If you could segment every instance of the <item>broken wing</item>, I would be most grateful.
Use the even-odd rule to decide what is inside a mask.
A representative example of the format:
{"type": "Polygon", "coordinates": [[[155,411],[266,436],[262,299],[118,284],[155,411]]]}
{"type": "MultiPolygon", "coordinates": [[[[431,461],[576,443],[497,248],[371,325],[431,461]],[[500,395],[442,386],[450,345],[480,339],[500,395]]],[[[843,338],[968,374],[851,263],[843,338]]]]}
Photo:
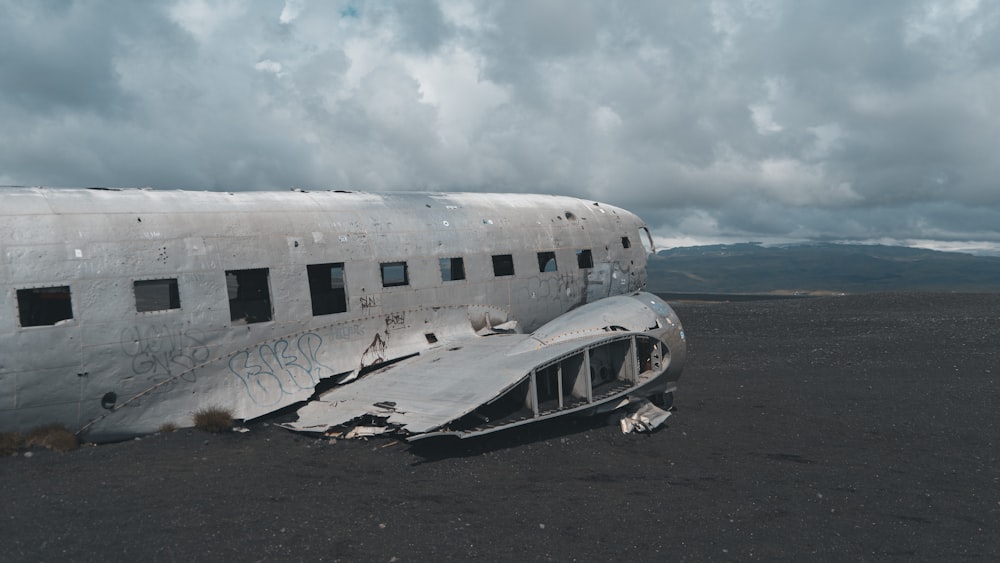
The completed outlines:
{"type": "Polygon", "coordinates": [[[562,315],[531,334],[490,334],[454,342],[443,342],[439,347],[369,374],[351,383],[334,388],[298,410],[298,420],[284,426],[299,431],[320,432],[373,420],[403,434],[413,440],[438,435],[473,436],[569,414],[587,414],[615,409],[627,397],[653,397],[668,391],[679,376],[685,353],[684,335],[677,317],[666,303],[655,296],[642,292],[631,295],[607,298],[562,315]]]}

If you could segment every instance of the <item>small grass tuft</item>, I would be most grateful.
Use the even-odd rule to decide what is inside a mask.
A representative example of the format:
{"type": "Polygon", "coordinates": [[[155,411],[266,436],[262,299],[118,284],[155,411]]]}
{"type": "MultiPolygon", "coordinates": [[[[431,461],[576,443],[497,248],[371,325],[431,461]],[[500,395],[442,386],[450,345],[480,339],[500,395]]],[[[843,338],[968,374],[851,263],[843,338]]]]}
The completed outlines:
{"type": "Polygon", "coordinates": [[[52,424],[36,428],[29,432],[25,438],[25,446],[30,447],[42,447],[56,451],[65,452],[74,450],[79,447],[79,442],[78,437],[64,426],[60,424],[52,424]]]}
{"type": "Polygon", "coordinates": [[[198,411],[194,415],[194,426],[201,430],[213,433],[219,433],[231,430],[235,424],[232,414],[229,410],[219,407],[209,407],[198,411]]]}
{"type": "Polygon", "coordinates": [[[15,454],[24,444],[24,438],[20,433],[14,432],[5,432],[0,434],[0,456],[7,456],[15,454]]]}
{"type": "Polygon", "coordinates": [[[158,429],[157,433],[171,433],[177,431],[178,427],[175,423],[171,422],[166,422],[161,425],[158,429]]]}

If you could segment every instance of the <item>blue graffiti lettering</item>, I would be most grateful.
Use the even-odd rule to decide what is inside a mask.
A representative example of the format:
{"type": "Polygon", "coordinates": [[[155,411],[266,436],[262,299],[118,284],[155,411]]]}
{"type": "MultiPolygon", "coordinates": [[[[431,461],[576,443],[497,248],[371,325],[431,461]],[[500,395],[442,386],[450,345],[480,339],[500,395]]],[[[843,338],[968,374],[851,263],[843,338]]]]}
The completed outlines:
{"type": "Polygon", "coordinates": [[[290,395],[313,388],[320,379],[333,375],[333,371],[317,359],[323,344],[323,339],[315,333],[301,334],[293,343],[286,338],[235,354],[230,358],[229,365],[230,369],[243,383],[250,399],[257,405],[266,406],[277,404],[284,395],[290,395]]]}

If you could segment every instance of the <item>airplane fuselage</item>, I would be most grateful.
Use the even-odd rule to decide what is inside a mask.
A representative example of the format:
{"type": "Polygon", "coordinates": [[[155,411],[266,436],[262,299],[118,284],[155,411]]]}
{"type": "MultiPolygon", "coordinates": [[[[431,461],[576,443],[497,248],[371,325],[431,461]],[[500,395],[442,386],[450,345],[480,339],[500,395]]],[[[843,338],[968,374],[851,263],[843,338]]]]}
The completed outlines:
{"type": "MultiPolygon", "coordinates": [[[[98,442],[151,432],[168,423],[188,427],[194,410],[218,405],[247,420],[311,398],[320,381],[349,382],[381,366],[501,328],[527,334],[572,310],[611,296],[631,294],[644,288],[648,230],[635,214],[606,204],[566,197],[531,195],[314,192],[214,192],[22,188],[0,192],[0,431],[23,431],[42,424],[60,423],[98,442]]],[[[679,376],[682,343],[674,335],[669,343],[679,354],[672,378],[679,376]]]]}

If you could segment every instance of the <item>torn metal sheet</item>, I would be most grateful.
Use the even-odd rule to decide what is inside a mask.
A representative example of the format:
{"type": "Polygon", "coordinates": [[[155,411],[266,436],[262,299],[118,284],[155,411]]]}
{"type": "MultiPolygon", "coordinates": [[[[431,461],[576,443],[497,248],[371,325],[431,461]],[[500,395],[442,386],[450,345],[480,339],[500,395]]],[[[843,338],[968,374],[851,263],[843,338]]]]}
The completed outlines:
{"type": "Polygon", "coordinates": [[[634,432],[651,432],[663,425],[671,415],[671,412],[659,408],[647,399],[644,398],[631,401],[627,404],[620,420],[621,431],[626,434],[634,432]]]}
{"type": "Polygon", "coordinates": [[[349,431],[342,437],[349,439],[371,437],[387,433],[391,431],[391,427],[381,426],[356,426],[349,431]]]}
{"type": "Polygon", "coordinates": [[[462,416],[493,399],[523,380],[534,366],[555,354],[572,350],[575,345],[548,349],[543,353],[512,354],[512,349],[531,337],[523,334],[506,335],[499,334],[464,342],[458,346],[443,347],[368,375],[348,385],[334,388],[298,410],[299,421],[283,425],[294,430],[321,432],[334,425],[344,424],[363,415],[385,416],[388,424],[397,426],[413,434],[434,430],[462,416]],[[394,402],[391,410],[376,405],[394,402]]]}
{"type": "Polygon", "coordinates": [[[517,321],[507,321],[494,326],[490,326],[488,321],[486,326],[476,332],[476,336],[486,336],[494,334],[507,334],[515,332],[517,327],[517,321]]]}
{"type": "Polygon", "coordinates": [[[651,296],[641,294],[606,299],[575,311],[569,322],[558,318],[532,334],[495,334],[445,345],[369,374],[349,384],[334,388],[297,410],[298,421],[282,424],[292,430],[322,433],[330,428],[373,417],[413,439],[445,435],[471,437],[558,416],[583,412],[608,412],[628,402],[629,397],[655,394],[666,389],[667,381],[659,376],[667,373],[671,360],[667,347],[658,337],[672,321],[646,302],[651,296]],[[608,312],[618,309],[614,331],[606,327],[608,312]]]}

